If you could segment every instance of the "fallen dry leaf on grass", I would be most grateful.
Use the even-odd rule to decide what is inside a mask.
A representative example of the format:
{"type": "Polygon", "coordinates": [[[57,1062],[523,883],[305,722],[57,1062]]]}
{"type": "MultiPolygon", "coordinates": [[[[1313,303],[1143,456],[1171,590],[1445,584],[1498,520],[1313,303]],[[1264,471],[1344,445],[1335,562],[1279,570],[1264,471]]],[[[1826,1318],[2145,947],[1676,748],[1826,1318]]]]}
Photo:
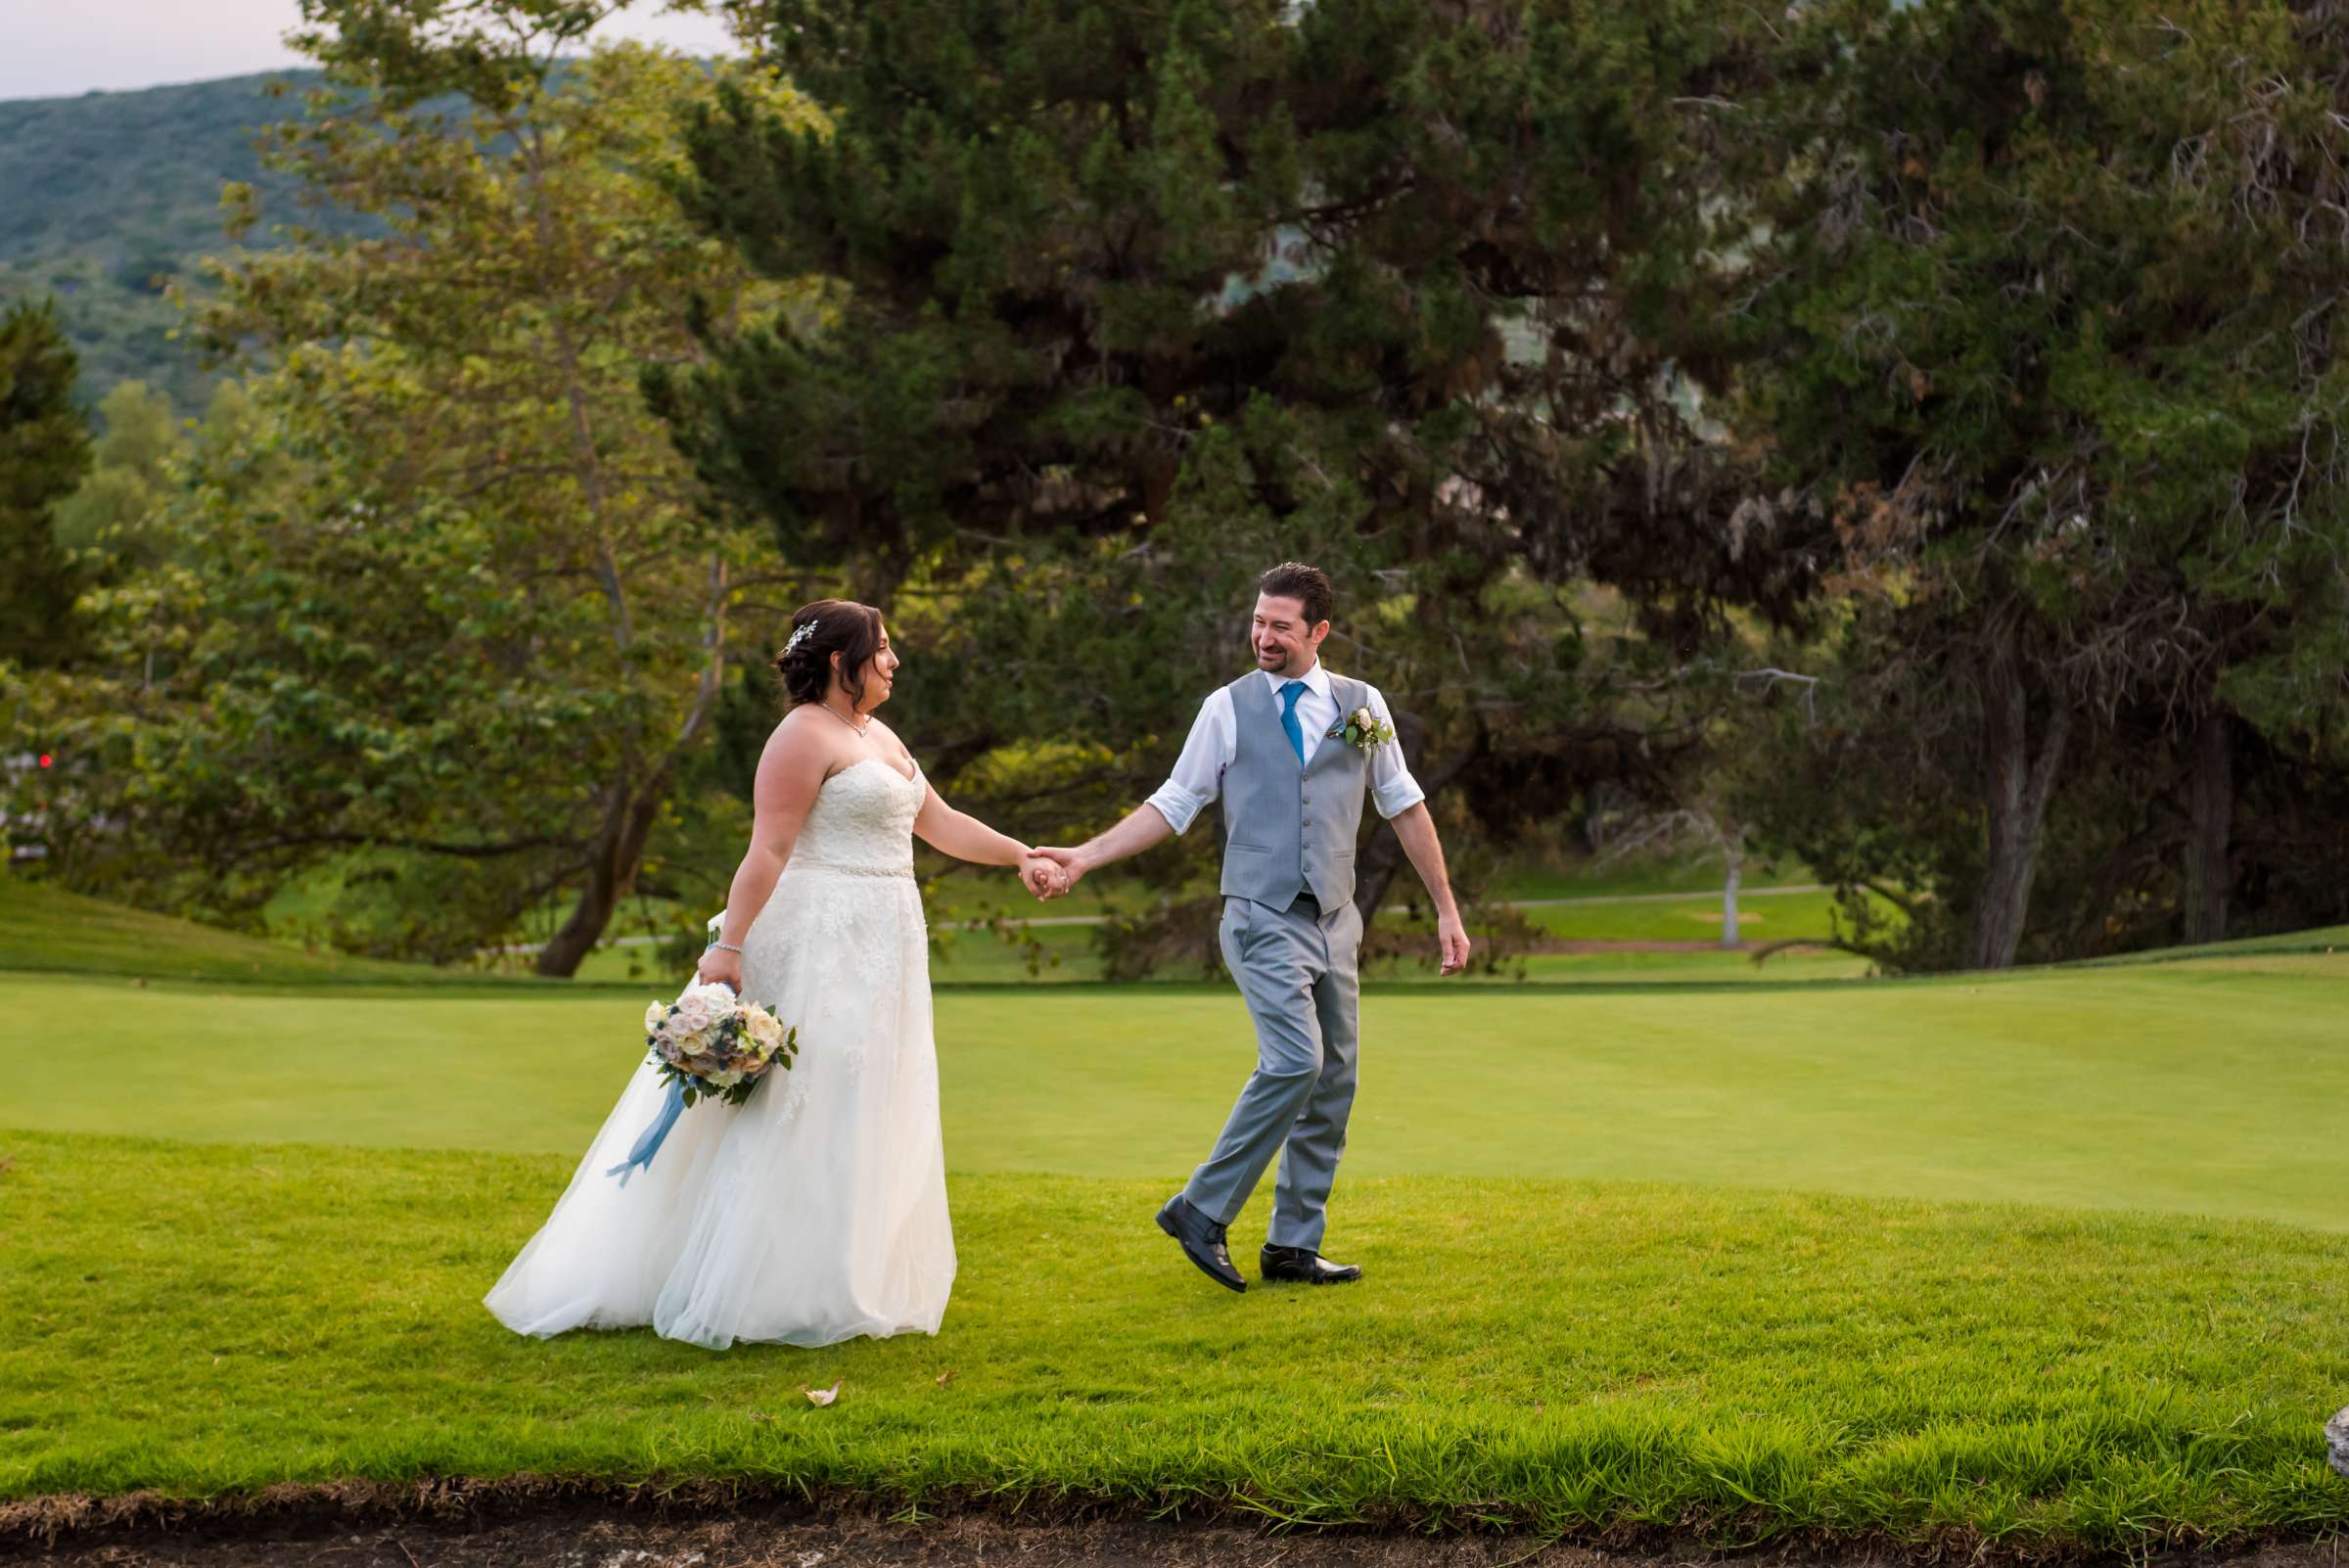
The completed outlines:
{"type": "Polygon", "coordinates": [[[941,1373],[935,1380],[937,1386],[944,1387],[953,1375],[953,1370],[949,1369],[941,1373]]]}
{"type": "Polygon", "coordinates": [[[803,1391],[810,1403],[818,1407],[830,1406],[837,1400],[842,1385],[839,1380],[830,1389],[824,1390],[807,1389],[803,1391]]]}

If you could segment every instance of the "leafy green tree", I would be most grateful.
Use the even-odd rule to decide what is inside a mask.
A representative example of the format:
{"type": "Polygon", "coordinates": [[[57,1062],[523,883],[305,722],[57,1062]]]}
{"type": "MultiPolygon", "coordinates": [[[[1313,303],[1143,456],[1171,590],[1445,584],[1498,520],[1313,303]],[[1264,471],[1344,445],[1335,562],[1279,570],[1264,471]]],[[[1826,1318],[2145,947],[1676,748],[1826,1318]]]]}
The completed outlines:
{"type": "Polygon", "coordinates": [[[78,641],[72,605],[78,589],[76,573],[55,539],[53,517],[59,502],[74,488],[88,465],[90,434],[72,399],[77,361],[51,305],[19,302],[0,315],[0,665],[52,666],[69,660],[78,641]]]}
{"type": "MultiPolygon", "coordinates": [[[[695,295],[729,310],[772,308],[784,293],[748,286],[730,253],[685,224],[668,186],[677,169],[673,107],[714,90],[701,66],[638,47],[606,47],[565,62],[611,7],[308,0],[303,46],[327,65],[334,86],[310,96],[307,116],[275,131],[271,156],[336,209],[379,217],[381,232],[295,231],[293,248],[236,257],[198,321],[205,342],[253,364],[244,413],[199,444],[172,526],[174,560],[100,597],[113,639],[110,683],[82,703],[108,754],[106,809],[189,898],[250,911],[288,876],[344,854],[397,867],[425,918],[400,941],[413,955],[449,958],[509,934],[524,911],[561,895],[572,906],[538,963],[547,974],[573,973],[636,880],[687,760],[708,741],[737,597],[759,585],[757,540],[707,520],[691,477],[636,390],[640,364],[694,355],[678,301],[695,295]]],[[[735,84],[775,115],[806,114],[789,93],[761,75],[735,84]]],[[[248,192],[230,192],[236,217],[253,219],[248,192]]]]}
{"type": "Polygon", "coordinates": [[[184,455],[186,444],[168,395],[132,379],[115,384],[99,401],[100,431],[92,445],[90,471],[56,510],[55,531],[59,544],[69,552],[94,551],[118,565],[152,562],[164,546],[155,530],[172,485],[171,468],[184,455]]]}

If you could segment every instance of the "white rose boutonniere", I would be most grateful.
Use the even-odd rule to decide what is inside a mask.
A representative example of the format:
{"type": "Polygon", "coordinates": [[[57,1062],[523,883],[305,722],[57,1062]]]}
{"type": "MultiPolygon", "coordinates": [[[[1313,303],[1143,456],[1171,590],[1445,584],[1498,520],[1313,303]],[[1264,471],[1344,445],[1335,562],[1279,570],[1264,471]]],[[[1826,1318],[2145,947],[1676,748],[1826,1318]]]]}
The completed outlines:
{"type": "Polygon", "coordinates": [[[1325,738],[1340,740],[1357,749],[1366,752],[1376,747],[1392,743],[1395,739],[1395,732],[1391,724],[1383,720],[1368,707],[1362,707],[1346,715],[1328,731],[1325,738]]]}

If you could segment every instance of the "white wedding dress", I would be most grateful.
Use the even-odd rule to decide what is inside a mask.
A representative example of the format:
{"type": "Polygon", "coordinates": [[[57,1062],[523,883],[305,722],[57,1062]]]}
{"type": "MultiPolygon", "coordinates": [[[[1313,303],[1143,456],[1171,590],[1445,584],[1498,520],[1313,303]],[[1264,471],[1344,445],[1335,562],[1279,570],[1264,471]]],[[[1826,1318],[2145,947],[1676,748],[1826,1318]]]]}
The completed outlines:
{"type": "MultiPolygon", "coordinates": [[[[659,1110],[666,1091],[649,1058],[638,1067],[548,1220],[484,1299],[507,1327],[530,1335],[650,1324],[662,1335],[718,1349],[740,1340],[817,1346],[856,1337],[938,1331],[956,1268],[944,1184],[925,920],[912,869],[911,825],[928,792],[918,766],[910,780],[887,761],[867,758],[825,780],[808,811],[784,872],[743,940],[743,992],[799,1030],[796,1065],[769,1078],[740,1108],[707,1100],[685,1110],[651,1163],[622,1184],[610,1175],[659,1110]]],[[[613,1034],[634,1028],[615,1011],[613,1034]]]]}

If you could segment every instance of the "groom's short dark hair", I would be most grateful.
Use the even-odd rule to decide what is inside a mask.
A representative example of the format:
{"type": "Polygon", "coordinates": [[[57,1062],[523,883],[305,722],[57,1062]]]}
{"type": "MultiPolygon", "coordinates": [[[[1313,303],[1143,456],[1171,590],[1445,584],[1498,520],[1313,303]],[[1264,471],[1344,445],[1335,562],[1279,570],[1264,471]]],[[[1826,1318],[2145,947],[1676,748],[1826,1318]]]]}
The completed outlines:
{"type": "Polygon", "coordinates": [[[1294,598],[1300,601],[1308,627],[1330,619],[1334,606],[1334,587],[1328,576],[1317,567],[1294,562],[1284,562],[1266,571],[1257,581],[1260,594],[1294,598]]]}

